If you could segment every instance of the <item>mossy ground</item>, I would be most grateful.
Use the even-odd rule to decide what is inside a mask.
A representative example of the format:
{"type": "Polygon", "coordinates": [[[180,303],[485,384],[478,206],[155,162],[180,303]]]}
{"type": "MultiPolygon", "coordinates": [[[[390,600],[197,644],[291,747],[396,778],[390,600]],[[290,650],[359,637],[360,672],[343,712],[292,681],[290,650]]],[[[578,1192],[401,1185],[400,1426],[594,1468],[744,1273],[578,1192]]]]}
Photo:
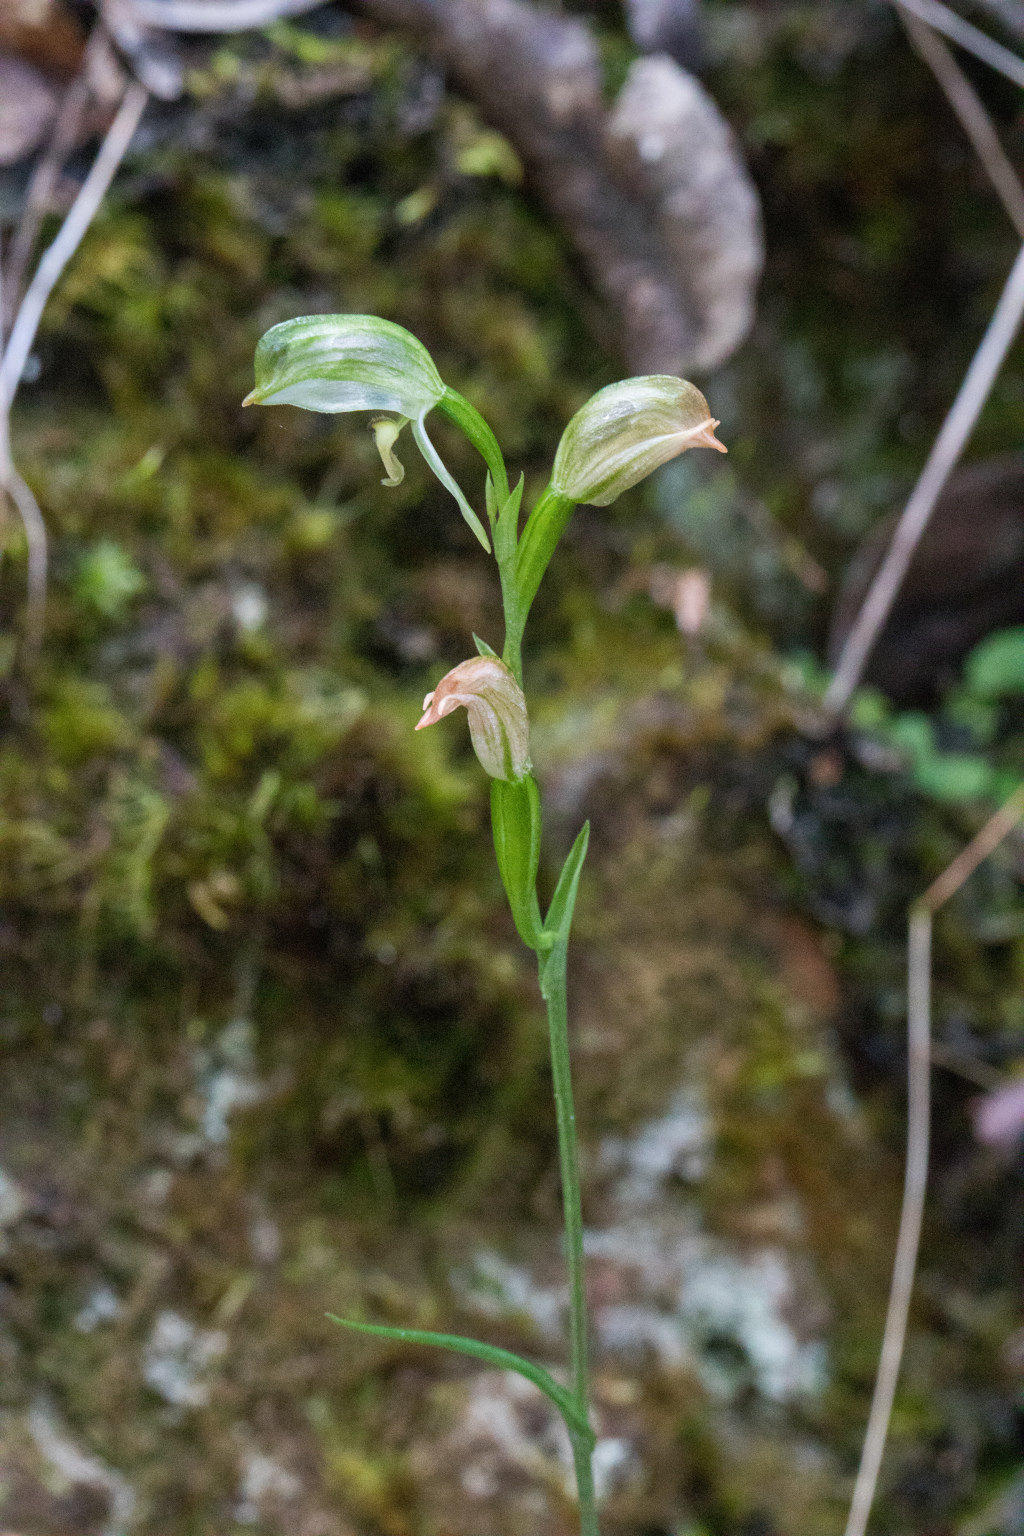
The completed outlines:
{"type": "MultiPolygon", "coordinates": [[[[201,58],[186,106],[159,112],[55,298],[15,423],[18,457],[44,505],[53,552],[46,648],[30,673],[14,652],[24,567],[15,539],[1,576],[8,610],[0,773],[2,1003],[0,1475],[5,1523],[29,1536],[102,1531],[130,1489],[137,1531],[182,1536],[242,1528],[320,1536],[447,1536],[572,1530],[556,1437],[541,1408],[461,1361],[339,1336],[325,1311],[458,1328],[559,1361],[558,1193],[541,1011],[488,851],[486,786],[458,728],[412,736],[420,697],[481,636],[501,640],[494,573],[442,490],[409,452],[404,485],[385,492],[362,424],[287,410],[241,412],[255,342],[269,323],[307,308],[380,312],[410,327],[493,424],[513,468],[538,489],[565,419],[617,366],[590,338],[574,261],[519,183],[515,157],[401,45],[360,28],[314,37],[290,29],[201,58]],[[333,68],[334,94],[311,103],[295,83],[333,68]]],[[[604,1441],[626,1447],[608,1486],[608,1532],[795,1536],[839,1529],[872,1379],[899,1193],[903,911],[973,825],[808,735],[796,672],[780,652],[815,641],[826,605],[794,576],[793,539],[831,570],[910,474],[962,366],[1010,245],[922,76],[910,74],[885,11],[784,7],[710,6],[715,86],[746,140],[766,201],[771,262],[755,339],[710,389],[733,453],[723,477],[686,493],[686,475],[602,513],[580,511],[539,602],[528,664],[552,855],[588,813],[595,823],[571,978],[599,1352],[595,1393],[604,1441]],[[702,641],[686,647],[645,593],[651,562],[709,561],[723,606],[702,641]],[[724,1316],[679,1298],[678,1254],[741,1298],[777,1290],[775,1309],[724,1316]],[[706,1141],[635,1178],[682,1090],[697,1094],[706,1141]],[[736,481],[776,515],[781,542],[735,512],[736,481]],[[800,834],[780,843],[765,812],[782,795],[800,834]]],[[[881,1527],[944,1531],[1014,1474],[1018,1445],[1021,1208],[1011,1171],[973,1152],[964,1091],[939,1082],[938,1178],[881,1527]]],[[[940,924],[938,1024],[1019,1056],[1018,953],[978,939],[982,886],[940,924]]],[[[982,428],[981,446],[1005,447],[1020,427],[1019,363],[1011,364],[982,428]]],[[[438,423],[440,449],[464,485],[480,480],[471,452],[438,423]]]]}

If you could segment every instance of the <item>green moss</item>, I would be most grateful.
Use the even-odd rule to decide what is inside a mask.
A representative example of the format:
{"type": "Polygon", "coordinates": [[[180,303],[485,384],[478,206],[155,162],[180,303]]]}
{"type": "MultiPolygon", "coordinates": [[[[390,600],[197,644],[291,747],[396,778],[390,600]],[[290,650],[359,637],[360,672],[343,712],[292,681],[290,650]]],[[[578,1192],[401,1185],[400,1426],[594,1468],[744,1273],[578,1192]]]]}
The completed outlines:
{"type": "MultiPolygon", "coordinates": [[[[395,40],[285,28],[220,49],[194,79],[195,95],[116,187],[47,312],[39,380],[16,411],[17,453],[42,502],[53,545],[46,648],[31,681],[0,654],[6,712],[0,755],[0,1034],[6,1050],[0,1164],[32,1193],[31,1218],[5,1232],[0,1394],[19,1416],[44,1392],[84,1450],[123,1470],[139,1495],[139,1531],[202,1536],[235,1520],[242,1458],[253,1447],[288,1463],[303,1493],[268,1505],[265,1528],[406,1534],[482,1529],[456,1437],[473,1382],[464,1364],[337,1339],[325,1310],[494,1331],[495,1342],[538,1348],[522,1318],[462,1316],[451,1268],[489,1242],[556,1272],[557,1187],[543,1035],[528,959],[516,945],[487,843],[487,790],[458,728],[413,736],[419,700],[478,634],[501,641],[493,574],[444,493],[413,460],[399,490],[384,491],[363,424],[284,410],[242,413],[255,339],[271,322],[308,309],[375,311],[409,326],[495,427],[515,471],[539,488],[564,421],[617,367],[584,328],[577,268],[474,109],[448,94],[427,126],[407,126],[420,64],[395,40]],[[203,1403],[174,1408],[145,1377],[157,1317],[168,1311],[230,1341],[203,1403]],[[288,108],[282,70],[347,70],[331,102],[288,108]],[[76,1321],[100,1284],[117,1294],[118,1317],[85,1332],[76,1321]],[[213,1111],[235,1093],[226,1142],[213,1111]]],[[[644,1474],[613,1496],[608,1530],[732,1533],[838,1530],[874,1368],[898,1196],[904,908],[974,830],[973,811],[929,806],[901,779],[843,758],[838,785],[814,767],[825,747],[800,735],[801,683],[772,647],[813,647],[825,610],[736,500],[759,495],[791,537],[833,570],[910,472],[976,338],[978,281],[996,283],[1005,243],[883,17],[852,27],[844,54],[813,7],[759,8],[733,52],[716,42],[737,8],[709,4],[715,87],[743,134],[766,198],[771,258],[758,335],[713,389],[736,470],[698,490],[668,475],[655,498],[577,512],[538,602],[527,665],[552,864],[588,810],[595,820],[573,975],[581,1120],[598,1144],[664,1115],[679,1082],[702,1083],[717,1132],[705,1179],[664,1196],[733,1252],[783,1245],[828,1315],[831,1385],[814,1405],[717,1404],[690,1374],[643,1361],[600,1404],[605,1423],[635,1444],[644,1474]],[[652,563],[710,567],[717,604],[708,631],[687,647],[647,594],[652,563]],[[835,1005],[837,961],[859,1112],[825,1023],[835,1005]],[[766,824],[765,805],[785,800],[795,816],[787,850],[766,824]]],[[[969,1158],[965,1098],[940,1079],[937,1205],[892,1457],[896,1480],[946,1437],[976,1446],[989,1479],[1013,1453],[1006,1415],[1016,1389],[999,1352],[1015,1325],[1016,1197],[969,1158]],[[967,1287],[988,1299],[994,1321],[975,1325],[949,1299],[967,1287]]],[[[937,925],[937,1020],[1018,1056],[1020,946],[1013,867],[997,859],[937,925]]],[[[558,1481],[517,1470],[484,1523],[503,1533],[572,1528],[558,1481]]],[[[950,1523],[971,1492],[961,1481],[937,1496],[937,1516],[889,1498],[880,1519],[891,1531],[950,1523]]],[[[479,461],[441,421],[437,438],[458,479],[481,493],[479,461]]],[[[978,439],[1002,447],[1016,429],[1012,389],[978,439]]],[[[12,542],[2,588],[17,611],[26,553],[12,542]]],[[[609,19],[604,63],[614,83],[631,52],[609,19]]],[[[610,1198],[593,1152],[589,1220],[602,1220],[610,1198]]],[[[984,738],[977,712],[952,723],[984,738]]]]}

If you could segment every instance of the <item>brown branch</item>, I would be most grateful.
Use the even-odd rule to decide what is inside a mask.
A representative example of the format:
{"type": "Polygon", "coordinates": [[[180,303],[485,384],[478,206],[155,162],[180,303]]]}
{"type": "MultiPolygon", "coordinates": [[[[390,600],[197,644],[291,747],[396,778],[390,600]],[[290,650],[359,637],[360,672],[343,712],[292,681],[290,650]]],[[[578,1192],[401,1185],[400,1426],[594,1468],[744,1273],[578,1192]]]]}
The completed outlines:
{"type": "MultiPolygon", "coordinates": [[[[756,196],[725,126],[706,92],[667,59],[639,61],[672,69],[679,78],[669,107],[672,131],[694,129],[700,135],[672,158],[689,194],[673,206],[656,161],[622,164],[622,141],[635,133],[632,121],[615,135],[603,102],[597,47],[583,22],[515,0],[351,0],[360,13],[387,28],[405,31],[441,63],[457,86],[478,105],[485,118],[511,141],[527,168],[531,184],[575,244],[594,288],[614,315],[627,364],[637,372],[683,372],[715,366],[736,346],[749,319],[761,248],[756,196]],[[740,324],[725,325],[714,307],[727,290],[743,313],[740,324]],[[718,264],[716,296],[700,287],[728,242],[733,266],[718,264]],[[714,176],[702,185],[699,173],[714,158],[714,176]],[[695,235],[684,253],[679,236],[684,227],[695,235]],[[720,219],[730,217],[728,238],[720,219]]],[[[656,90],[674,89],[663,67],[656,90]]]]}

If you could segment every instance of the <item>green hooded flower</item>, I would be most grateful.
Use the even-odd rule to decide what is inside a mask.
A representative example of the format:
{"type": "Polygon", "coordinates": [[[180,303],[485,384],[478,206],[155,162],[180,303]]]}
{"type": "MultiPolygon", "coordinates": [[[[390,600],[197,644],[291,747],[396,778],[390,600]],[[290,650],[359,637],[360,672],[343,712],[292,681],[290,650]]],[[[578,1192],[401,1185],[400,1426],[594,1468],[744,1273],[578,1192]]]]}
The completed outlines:
{"type": "Polygon", "coordinates": [[[728,451],[713,435],[718,422],[712,418],[705,396],[693,385],[674,376],[644,376],[614,383],[597,392],[571,419],[559,443],[551,478],[551,490],[572,502],[606,506],[660,466],[689,448],[702,446],[728,451]]]}
{"type": "Polygon", "coordinates": [[[410,421],[412,433],[427,463],[457,501],[464,518],[487,551],[490,547],[486,532],[461,489],[442,462],[425,429],[425,415],[450,394],[425,347],[403,327],[375,316],[342,314],[299,317],[273,326],[258,342],[255,359],[256,384],[242,405],[290,404],[316,412],[391,411],[410,421]]]}

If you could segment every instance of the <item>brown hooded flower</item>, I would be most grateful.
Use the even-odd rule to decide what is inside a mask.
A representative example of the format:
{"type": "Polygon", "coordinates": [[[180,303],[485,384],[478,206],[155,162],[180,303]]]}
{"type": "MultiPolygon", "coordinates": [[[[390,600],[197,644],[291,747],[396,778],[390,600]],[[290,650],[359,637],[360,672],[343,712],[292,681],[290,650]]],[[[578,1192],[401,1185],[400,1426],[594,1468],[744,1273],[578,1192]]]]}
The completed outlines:
{"type": "Polygon", "coordinates": [[[519,782],[530,769],[527,709],[523,693],[509,669],[496,656],[478,656],[463,662],[450,671],[424,699],[424,714],[416,727],[417,731],[433,724],[461,706],[466,707],[473,748],[485,771],[493,778],[519,782]]]}

